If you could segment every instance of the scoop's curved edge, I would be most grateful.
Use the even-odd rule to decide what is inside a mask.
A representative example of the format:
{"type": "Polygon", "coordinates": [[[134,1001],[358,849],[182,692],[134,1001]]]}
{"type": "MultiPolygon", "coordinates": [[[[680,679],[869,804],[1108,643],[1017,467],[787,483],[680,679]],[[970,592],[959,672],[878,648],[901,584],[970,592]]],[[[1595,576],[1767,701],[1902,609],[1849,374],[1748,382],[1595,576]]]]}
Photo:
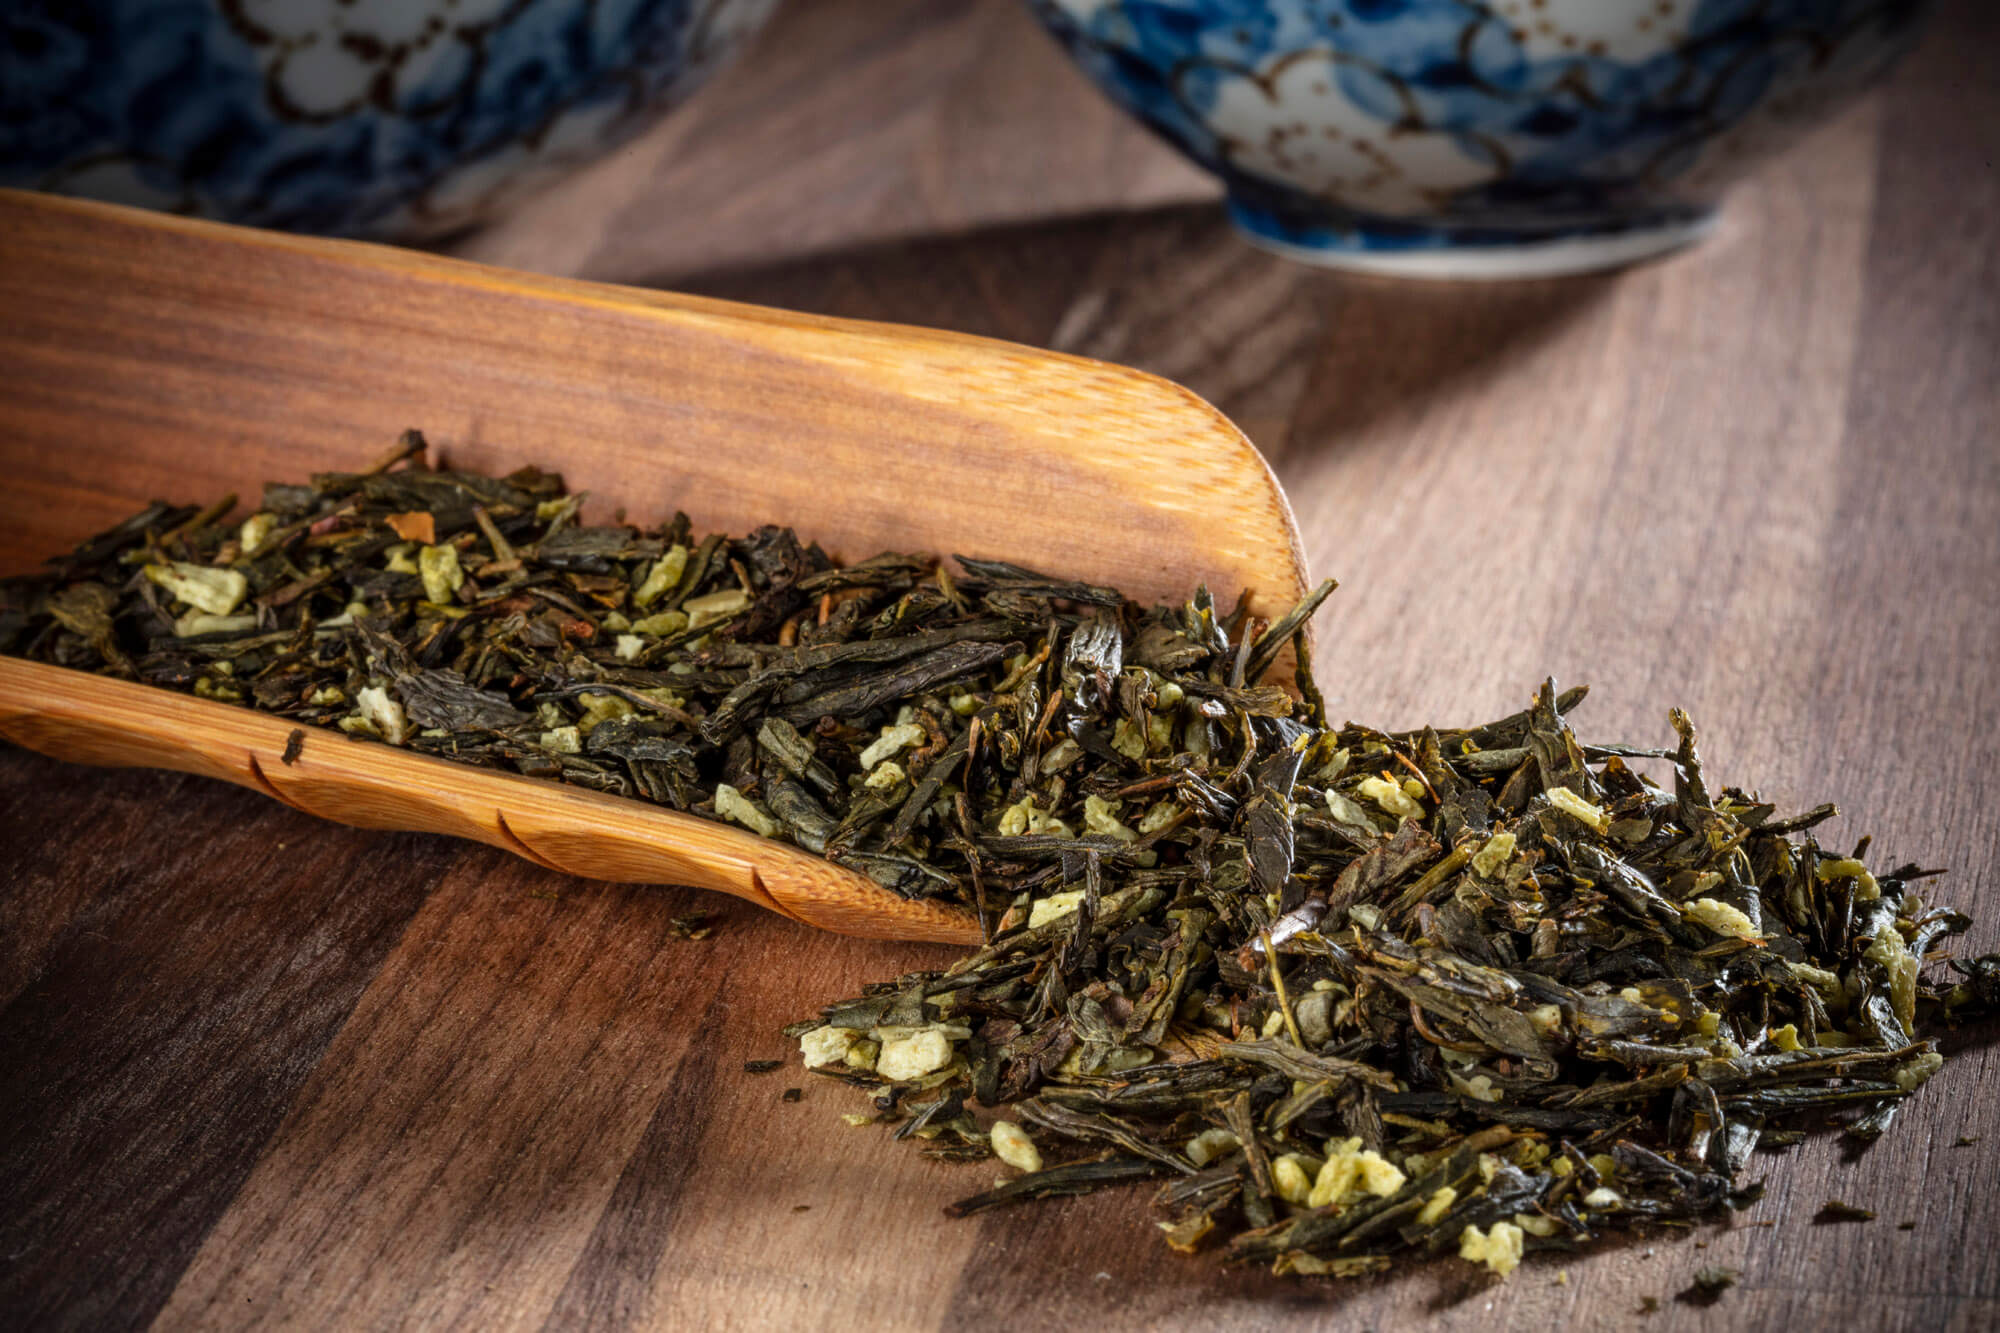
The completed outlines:
{"type": "Polygon", "coordinates": [[[807,925],[870,938],[977,942],[980,929],[970,913],[934,902],[905,900],[865,877],[793,847],[683,813],[542,780],[468,766],[292,722],[225,703],[36,662],[0,657],[0,735],[51,757],[101,765],[169,768],[236,783],[316,816],[360,827],[440,833],[480,841],[563,873],[616,882],[680,884],[726,892],[807,925]],[[289,764],[285,759],[294,730],[305,733],[289,764]]]}

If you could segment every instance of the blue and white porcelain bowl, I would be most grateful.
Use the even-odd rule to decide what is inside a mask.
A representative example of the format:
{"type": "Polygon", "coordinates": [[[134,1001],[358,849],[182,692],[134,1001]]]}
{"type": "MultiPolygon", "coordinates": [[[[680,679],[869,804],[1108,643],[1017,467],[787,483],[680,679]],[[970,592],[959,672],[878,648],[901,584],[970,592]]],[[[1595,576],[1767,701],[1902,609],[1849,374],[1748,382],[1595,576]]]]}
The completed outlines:
{"type": "Polygon", "coordinates": [[[1118,102],[1224,181],[1234,222],[1257,243],[1292,256],[1339,267],[1427,277],[1513,277],[1584,271],[1633,262],[1701,237],[1722,190],[1751,165],[1861,90],[1911,44],[1928,0],[1030,0],[1039,17],[1091,77],[1118,102]]]}
{"type": "Polygon", "coordinates": [[[486,217],[511,199],[607,151],[680,100],[768,15],[776,0],[8,0],[0,5],[0,185],[51,190],[283,229],[407,239],[444,234],[486,217]]]}

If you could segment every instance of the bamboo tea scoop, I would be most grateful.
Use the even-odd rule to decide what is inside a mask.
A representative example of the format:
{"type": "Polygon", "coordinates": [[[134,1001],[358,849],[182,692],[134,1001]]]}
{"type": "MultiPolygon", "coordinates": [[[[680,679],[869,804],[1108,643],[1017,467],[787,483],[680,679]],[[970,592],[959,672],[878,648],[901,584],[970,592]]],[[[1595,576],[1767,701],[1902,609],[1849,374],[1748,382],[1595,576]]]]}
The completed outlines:
{"type": "MultiPolygon", "coordinates": [[[[1131,369],[984,339],[510,272],[387,247],[293,237],[68,200],[0,191],[0,572],[23,572],[157,499],[204,502],[231,491],[254,501],[264,482],[363,466],[408,426],[421,429],[451,465],[499,473],[539,463],[594,497],[587,519],[623,510],[648,525],[684,508],[700,531],[744,532],[767,521],[788,524],[841,560],[889,549],[991,556],[1123,588],[1136,597],[1181,596],[1203,579],[1225,600],[1247,587],[1259,615],[1280,613],[1306,589],[1302,552],[1286,501],[1263,461],[1228,420],[1187,390],[1131,369]]],[[[481,840],[565,873],[613,881],[687,884],[728,892],[816,927],[862,936],[964,942],[980,936],[969,912],[900,896],[791,845],[645,803],[462,765],[310,728],[293,763],[282,759],[293,723],[240,707],[41,664],[0,657],[0,735],[34,750],[76,762],[173,768],[239,783],[312,814],[363,827],[432,831],[481,840]]]]}

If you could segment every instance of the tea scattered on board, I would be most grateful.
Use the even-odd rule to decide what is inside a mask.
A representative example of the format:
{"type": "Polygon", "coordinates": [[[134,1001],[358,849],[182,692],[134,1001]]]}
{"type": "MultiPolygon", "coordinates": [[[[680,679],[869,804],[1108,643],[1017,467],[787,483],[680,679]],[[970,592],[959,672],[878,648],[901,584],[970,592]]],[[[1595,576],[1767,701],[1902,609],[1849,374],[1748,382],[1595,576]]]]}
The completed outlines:
{"type": "MultiPolygon", "coordinates": [[[[1453,1254],[1504,1277],[1537,1248],[1572,1248],[1621,1229],[1688,1222],[1758,1200],[1752,1154],[1786,1149],[1829,1121],[1857,1140],[1878,1137],[1943,1061],[1928,1033],[2000,1009],[2000,957],[1924,969],[1970,920],[1918,892],[1932,873],[1911,865],[1871,872],[1863,845],[1835,853],[1812,838],[1832,808],[1786,817],[1740,788],[1712,786],[1687,718],[1671,714],[1676,744],[1659,750],[1580,741],[1568,721],[1584,694],[1544,684],[1527,710],[1479,727],[1400,732],[1320,727],[1313,704],[1237,719],[1199,756],[1150,757],[1119,783],[1162,782],[1187,808],[1144,864],[1073,837],[1050,843],[1061,876],[1011,911],[990,945],[944,970],[886,983],[794,1027],[808,1067],[876,1093],[885,1120],[947,1157],[1012,1153],[968,1108],[998,1104],[1047,1165],[951,1205],[954,1214],[1149,1179],[1165,1242],[1295,1274],[1355,1277],[1406,1259],[1453,1254]]],[[[1225,642],[1181,668],[1222,680],[1239,654],[1225,642]]]]}
{"type": "MultiPolygon", "coordinates": [[[[427,470],[414,432],[372,468],[267,488],[256,511],[156,505],[5,591],[3,650],[182,690],[435,755],[570,782],[739,824],[857,869],[903,895],[961,901],[979,911],[989,943],[945,970],[885,982],[794,1027],[807,1066],[875,1098],[850,1124],[883,1123],[936,1158],[1001,1162],[1019,1174],[950,1206],[953,1215],[1147,1181],[1166,1243],[1300,1275],[1352,1277],[1443,1254],[1506,1276],[1529,1254],[1753,1204],[1752,1154],[1785,1150],[1828,1121],[1861,1140],[1880,1135],[1942,1063],[1930,1033],[2000,1009],[2000,957],[1938,963],[1969,920],[1921,892],[1932,872],[1818,844],[1830,806],[1787,817],[1743,789],[1713,785],[1682,714],[1665,749],[1582,742],[1569,722],[1585,693],[1544,683],[1527,709],[1483,726],[1389,732],[1327,719],[1301,630],[1332,584],[1267,626],[1197,590],[1180,606],[1141,607],[1108,589],[991,560],[885,554],[842,568],[782,527],[699,539],[683,516],[656,530],[580,523],[581,498],[533,468],[500,479],[427,470]],[[1298,698],[1274,678],[1290,649],[1298,698]]],[[[709,927],[684,917],[673,933],[698,940],[709,927]]]]}

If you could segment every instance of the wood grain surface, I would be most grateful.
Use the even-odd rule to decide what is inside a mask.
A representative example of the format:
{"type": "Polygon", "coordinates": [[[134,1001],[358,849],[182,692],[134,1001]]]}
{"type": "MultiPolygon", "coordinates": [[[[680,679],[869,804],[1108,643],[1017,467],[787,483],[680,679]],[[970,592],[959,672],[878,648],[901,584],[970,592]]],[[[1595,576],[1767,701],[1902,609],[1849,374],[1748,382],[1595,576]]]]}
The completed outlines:
{"type": "MultiPolygon", "coordinates": [[[[1952,868],[1933,892],[1979,916],[1971,947],[2000,947],[2000,814],[1991,759],[2000,708],[2000,16],[1978,0],[1952,2],[1889,87],[1737,191],[1716,239],[1675,260],[1610,277],[1488,288],[1417,288],[1313,274],[1238,244],[1198,183],[1091,97],[1011,4],[820,1],[787,8],[748,59],[657,135],[461,248],[469,253],[832,314],[925,323],[1110,358],[1175,377],[1229,412],[1263,448],[1291,493],[1314,567],[1344,582],[1320,623],[1321,678],[1337,712],[1387,725],[1484,718],[1519,705],[1545,672],[1595,686],[1578,720],[1586,733],[1656,743],[1671,703],[1695,713],[1713,772],[1789,807],[1838,801],[1837,840],[1872,831],[1886,856],[1952,868]]],[[[1168,1254],[1134,1193],[947,1222],[937,1206],[985,1183],[837,1119],[856,1099],[796,1069],[748,1076],[741,1063],[786,1053],[778,1025],[871,979],[949,958],[949,949],[839,940],[712,894],[577,882],[466,842],[332,827],[228,785],[173,773],[84,770],[11,749],[0,756],[0,1319],[21,1327],[1300,1328],[1988,1329],[2000,1324],[2000,1048],[1975,1032],[1881,1143],[1853,1161],[1828,1141],[1760,1163],[1771,1197],[1731,1225],[1532,1262],[1501,1287],[1453,1262],[1369,1282],[1289,1284],[1168,1254]],[[1738,1267],[1743,1283],[1706,1310],[1676,1300],[1699,1265],[1738,1267]],[[1815,1227],[1810,1214],[1836,1196],[1877,1209],[1877,1223],[1815,1227]],[[673,917],[714,912],[710,939],[675,939],[673,917]]]]}

